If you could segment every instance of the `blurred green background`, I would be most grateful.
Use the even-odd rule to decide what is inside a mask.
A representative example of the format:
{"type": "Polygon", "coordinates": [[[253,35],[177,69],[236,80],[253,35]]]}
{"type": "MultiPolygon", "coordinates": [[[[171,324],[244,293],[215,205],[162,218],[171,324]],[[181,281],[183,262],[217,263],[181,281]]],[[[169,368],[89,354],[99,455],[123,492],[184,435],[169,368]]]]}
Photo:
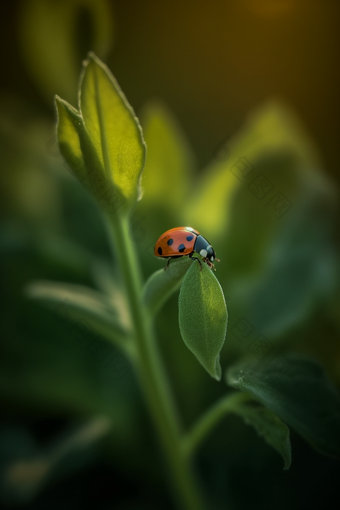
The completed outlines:
{"type": "MultiPolygon", "coordinates": [[[[109,65],[141,121],[149,152],[143,181],[144,195],[133,215],[131,231],[145,278],[163,265],[151,255],[154,242],[162,232],[177,225],[191,225],[209,239],[221,260],[216,273],[223,287],[229,310],[229,329],[221,360],[223,369],[242,357],[254,358],[294,350],[318,357],[334,383],[340,387],[338,196],[338,121],[340,112],[338,59],[340,5],[334,1],[245,0],[210,3],[198,1],[164,3],[153,1],[29,0],[1,3],[0,44],[2,68],[0,86],[0,219],[1,323],[0,390],[1,412],[0,443],[0,503],[2,508],[57,509],[115,508],[120,510],[172,508],[157,442],[134,376],[127,367],[111,375],[101,357],[91,351],[92,332],[26,299],[24,288],[29,282],[44,279],[83,285],[103,290],[120,301],[106,233],[97,205],[70,174],[58,152],[55,135],[54,93],[76,105],[77,83],[82,61],[90,49],[109,65]],[[258,337],[265,339],[265,349],[259,352],[254,343],[258,337]]],[[[338,462],[320,455],[292,432],[293,463],[289,472],[283,472],[280,457],[236,417],[230,417],[217,428],[197,457],[197,468],[213,508],[317,508],[335,499],[340,470],[338,462]]],[[[227,388],[210,378],[182,343],[177,324],[177,296],[173,296],[159,314],[156,324],[162,351],[186,427],[227,388]]]]}

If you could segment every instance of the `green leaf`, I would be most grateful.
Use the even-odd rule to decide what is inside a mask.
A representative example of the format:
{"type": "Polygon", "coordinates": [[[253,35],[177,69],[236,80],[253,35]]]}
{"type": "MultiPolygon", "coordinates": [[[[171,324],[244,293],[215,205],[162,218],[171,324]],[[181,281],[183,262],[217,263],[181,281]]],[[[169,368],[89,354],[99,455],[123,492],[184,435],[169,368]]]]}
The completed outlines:
{"type": "Polygon", "coordinates": [[[259,435],[263,437],[269,445],[273,447],[283,458],[285,470],[289,469],[291,462],[291,447],[289,433],[289,428],[272,412],[270,410],[263,407],[257,407],[241,405],[232,410],[237,414],[243,417],[246,423],[253,426],[259,435]]]}
{"type": "Polygon", "coordinates": [[[57,96],[55,98],[58,117],[57,130],[59,147],[62,155],[75,175],[82,181],[84,178],[85,168],[85,164],[81,146],[81,138],[83,138],[83,144],[86,143],[86,134],[80,114],[71,105],[57,96]]]}
{"type": "Polygon", "coordinates": [[[38,301],[47,306],[66,319],[76,323],[81,327],[90,327],[97,333],[121,348],[128,350],[129,346],[125,324],[120,323],[120,318],[106,296],[94,290],[78,285],[60,283],[45,281],[31,283],[26,289],[26,295],[30,298],[38,301]]]}
{"type": "Polygon", "coordinates": [[[193,263],[190,259],[184,257],[177,261],[172,261],[165,271],[163,268],[152,274],[145,284],[143,292],[144,299],[143,300],[150,313],[153,314],[157,313],[158,311],[174,292],[178,289],[187,270],[193,263]]]}
{"type": "Polygon", "coordinates": [[[201,271],[199,264],[195,262],[187,272],[183,280],[179,297],[179,325],[182,337],[186,345],[194,354],[211,376],[218,380],[221,380],[220,352],[224,343],[227,327],[228,315],[225,301],[222,289],[212,270],[203,262],[201,271]]]}
{"type": "Polygon", "coordinates": [[[270,363],[260,362],[239,367],[231,367],[227,374],[227,383],[242,391],[250,393],[263,404],[271,410],[320,451],[331,455],[340,456],[340,399],[327,377],[323,369],[316,361],[298,356],[291,355],[276,359],[270,363]]]}
{"type": "Polygon", "coordinates": [[[55,97],[58,115],[57,134],[58,132],[58,141],[61,153],[73,173],[83,185],[96,199],[99,203],[107,209],[116,211],[122,204],[122,197],[112,185],[105,177],[104,170],[92,143],[86,131],[81,115],[70,105],[57,96],[55,97]]]}
{"type": "Polygon", "coordinates": [[[143,130],[148,149],[148,155],[143,177],[143,187],[145,191],[145,198],[148,205],[152,204],[170,210],[172,215],[181,208],[183,202],[187,199],[192,183],[193,156],[191,152],[185,136],[173,115],[163,104],[154,102],[147,105],[143,111],[143,130]]]}
{"type": "Polygon", "coordinates": [[[80,84],[80,102],[79,107],[87,133],[95,149],[105,173],[106,178],[117,188],[131,206],[141,196],[140,181],[146,158],[146,148],[139,122],[133,110],[110,71],[93,53],[89,53],[88,58],[84,63],[80,84]]]}
{"type": "Polygon", "coordinates": [[[114,215],[119,208],[120,212],[128,212],[140,195],[140,180],[145,161],[146,149],[139,123],[125,97],[108,68],[91,52],[88,59],[84,64],[80,83],[79,112],[57,96],[56,101],[58,116],[58,139],[61,152],[73,172],[76,176],[104,208],[114,215]]]}

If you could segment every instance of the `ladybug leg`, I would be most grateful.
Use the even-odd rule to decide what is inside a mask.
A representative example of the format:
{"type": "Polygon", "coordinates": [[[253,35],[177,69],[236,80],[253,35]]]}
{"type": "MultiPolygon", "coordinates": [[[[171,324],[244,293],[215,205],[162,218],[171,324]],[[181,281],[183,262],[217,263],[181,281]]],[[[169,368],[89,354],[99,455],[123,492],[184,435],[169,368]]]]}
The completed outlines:
{"type": "Polygon", "coordinates": [[[199,263],[200,267],[200,271],[202,271],[202,264],[201,260],[197,257],[195,257],[193,256],[194,252],[190,254],[189,257],[192,260],[197,260],[199,263]]]}
{"type": "Polygon", "coordinates": [[[193,260],[197,260],[199,263],[200,267],[200,271],[202,271],[202,263],[200,259],[196,257],[193,257],[193,260]]]}
{"type": "Polygon", "coordinates": [[[203,261],[207,264],[209,268],[215,271],[216,271],[216,270],[213,263],[210,260],[205,257],[204,259],[203,257],[203,261]]]}
{"type": "Polygon", "coordinates": [[[213,263],[210,262],[212,261],[206,260],[207,265],[213,270],[216,271],[216,270],[213,263]]]}
{"type": "Polygon", "coordinates": [[[169,257],[167,261],[167,263],[165,267],[164,268],[164,272],[169,266],[171,258],[169,257]]]}

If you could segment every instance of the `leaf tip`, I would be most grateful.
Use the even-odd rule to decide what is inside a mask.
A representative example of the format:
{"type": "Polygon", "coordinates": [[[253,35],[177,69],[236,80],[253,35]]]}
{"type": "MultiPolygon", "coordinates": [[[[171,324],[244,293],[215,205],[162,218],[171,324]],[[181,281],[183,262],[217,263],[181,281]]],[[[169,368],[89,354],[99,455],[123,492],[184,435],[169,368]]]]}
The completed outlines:
{"type": "Polygon", "coordinates": [[[93,51],[89,51],[87,54],[87,58],[90,59],[95,60],[99,60],[99,59],[95,54],[93,51]]]}
{"type": "Polygon", "coordinates": [[[215,373],[214,378],[219,382],[221,381],[222,375],[222,371],[220,363],[220,356],[218,355],[215,362],[215,373]]]}
{"type": "Polygon", "coordinates": [[[54,104],[57,111],[57,115],[59,114],[59,110],[62,104],[62,100],[59,95],[55,94],[54,97],[54,104]]]}
{"type": "MultiPolygon", "coordinates": [[[[285,457],[283,460],[284,464],[283,469],[283,471],[288,471],[290,468],[292,460],[291,457],[291,448],[289,448],[289,456],[285,457]]],[[[290,442],[289,445],[290,447],[290,442]]]]}
{"type": "Polygon", "coordinates": [[[85,68],[88,67],[91,62],[101,67],[105,70],[107,71],[108,69],[106,65],[101,60],[93,51],[89,51],[87,54],[86,58],[82,61],[83,72],[85,68]]]}

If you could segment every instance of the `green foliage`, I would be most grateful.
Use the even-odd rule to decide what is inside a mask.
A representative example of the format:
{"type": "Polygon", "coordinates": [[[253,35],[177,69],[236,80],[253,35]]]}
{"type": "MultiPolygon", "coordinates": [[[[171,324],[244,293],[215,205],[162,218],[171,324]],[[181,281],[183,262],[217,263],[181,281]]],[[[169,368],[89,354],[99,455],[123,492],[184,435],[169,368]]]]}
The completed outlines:
{"type": "Polygon", "coordinates": [[[192,183],[192,191],[183,205],[185,221],[205,233],[214,245],[217,255],[222,261],[219,271],[219,278],[223,287],[228,287],[228,295],[232,297],[229,309],[232,317],[245,316],[250,323],[271,339],[282,338],[295,326],[302,323],[311,317],[321,297],[331,294],[335,286],[336,262],[334,256],[334,246],[330,231],[335,212],[336,195],[323,172],[319,170],[321,165],[318,153],[293,111],[285,104],[276,100],[271,100],[263,104],[250,114],[239,131],[223,144],[229,157],[215,158],[201,174],[200,179],[192,183]],[[286,212],[275,207],[275,197],[280,197],[287,206],[286,212]],[[209,203],[209,215],[205,212],[209,203]]]}
{"type": "Polygon", "coordinates": [[[146,148],[143,138],[142,131],[137,118],[115,79],[109,70],[93,53],[89,53],[88,59],[83,65],[83,70],[80,83],[80,101],[79,108],[84,122],[84,126],[100,160],[105,175],[124,196],[131,206],[141,195],[140,186],[141,174],[144,167],[146,155],[146,148]]]}
{"type": "MultiPolygon", "coordinates": [[[[105,182],[104,196],[107,207],[113,195],[107,194],[110,180],[117,192],[122,194],[130,208],[140,195],[140,180],[145,161],[145,146],[139,122],[110,71],[91,53],[84,65],[80,83],[79,112],[57,97],[56,99],[59,116],[58,129],[58,138],[61,151],[75,174],[98,199],[96,185],[101,181],[105,182]],[[92,173],[92,181],[88,180],[92,173]]],[[[211,270],[204,264],[204,269],[198,273],[196,269],[189,271],[190,279],[185,279],[181,291],[179,302],[179,324],[184,341],[211,375],[217,379],[221,380],[221,369],[219,361],[219,354],[225,339],[227,324],[227,312],[222,290],[211,270]],[[194,327],[199,329],[199,339],[194,327]]],[[[177,264],[166,272],[161,271],[152,276],[145,289],[144,294],[146,305],[154,313],[178,287],[190,262],[186,261],[177,264]]],[[[172,125],[167,121],[159,124],[165,127],[168,153],[173,152],[175,141],[175,129],[166,127],[172,125]]],[[[184,167],[177,164],[174,166],[182,172],[184,167]]],[[[116,204],[124,210],[126,204],[116,204]]],[[[157,152],[153,153],[157,161],[157,152]]]]}
{"type": "Polygon", "coordinates": [[[89,53],[88,60],[84,61],[79,94],[79,112],[57,96],[56,101],[58,112],[58,138],[61,152],[74,173],[83,184],[110,213],[129,211],[140,196],[140,180],[145,161],[146,149],[139,123],[115,79],[107,68],[94,54],[89,53]]]}
{"type": "MultiPolygon", "coordinates": [[[[89,139],[81,116],[78,111],[71,106],[67,102],[56,96],[56,103],[58,115],[58,123],[57,127],[58,139],[60,150],[70,168],[75,175],[85,187],[91,188],[91,182],[88,178],[95,168],[98,172],[102,172],[99,159],[89,139]]],[[[102,178],[103,180],[103,173],[101,173],[102,178]]]]}
{"type": "Polygon", "coordinates": [[[143,184],[144,200],[148,207],[153,206],[167,209],[168,214],[175,215],[179,212],[190,194],[192,184],[194,159],[191,150],[179,125],[169,110],[163,105],[159,103],[150,103],[144,109],[142,117],[143,132],[148,149],[148,155],[142,183],[143,184]]]}
{"type": "MultiPolygon", "coordinates": [[[[189,222],[199,222],[200,228],[217,237],[223,236],[231,247],[231,240],[239,240],[238,253],[233,252],[233,259],[249,248],[254,259],[253,268],[260,262],[259,256],[263,251],[264,246],[270,239],[269,234],[277,225],[275,214],[269,214],[270,209],[258,206],[258,199],[248,190],[249,183],[262,173],[269,181],[268,186],[274,186],[294,203],[299,195],[300,179],[305,174],[313,174],[312,168],[320,164],[318,156],[312,144],[307,137],[294,113],[285,105],[280,102],[272,100],[267,102],[250,115],[243,127],[224,144],[230,154],[229,157],[214,159],[204,171],[195,191],[186,205],[189,222]],[[210,215],[205,214],[204,203],[210,205],[210,215]],[[241,236],[241,227],[247,227],[247,236],[241,236]],[[235,214],[242,209],[243,215],[235,214]],[[256,243],[251,245],[256,238],[256,243]]],[[[244,266],[244,260],[239,258],[239,271],[251,269],[244,266]]]]}
{"type": "Polygon", "coordinates": [[[226,381],[232,386],[242,391],[250,393],[263,404],[276,414],[321,452],[331,455],[340,456],[340,398],[328,379],[323,369],[317,362],[310,359],[293,355],[287,356],[268,364],[259,362],[255,364],[229,368],[226,381]]]}
{"type": "MultiPolygon", "coordinates": [[[[222,238],[221,249],[227,244],[230,248],[222,277],[229,274],[231,278],[231,289],[240,282],[237,278],[249,274],[255,275],[250,284],[241,286],[241,292],[246,292],[254,307],[269,294],[272,276],[279,268],[276,257],[274,266],[268,258],[268,267],[264,266],[274,232],[291,269],[295,267],[296,259],[291,240],[297,238],[292,226],[297,230],[301,225],[295,217],[303,218],[315,193],[329,195],[329,191],[318,174],[308,169],[318,160],[313,149],[303,134],[294,116],[274,103],[259,111],[240,135],[230,142],[231,161],[213,163],[197,185],[196,193],[188,193],[190,186],[189,173],[185,171],[186,166],[191,166],[192,159],[178,127],[163,107],[152,105],[146,113],[146,137],[150,145],[149,173],[144,180],[149,206],[162,217],[167,217],[178,201],[186,209],[185,214],[191,223],[209,234],[222,238]],[[245,188],[245,177],[236,174],[240,160],[248,165],[247,171],[252,172],[255,165],[268,175],[275,166],[275,179],[270,184],[289,196],[291,200],[299,200],[302,189],[307,190],[295,208],[292,216],[277,226],[277,218],[265,208],[261,210],[245,188]],[[251,218],[254,228],[241,224],[251,218]],[[261,275],[262,288],[256,288],[256,280],[261,275]],[[250,252],[252,261],[243,257],[250,252]],[[239,238],[246,229],[249,235],[239,238]],[[209,203],[209,216],[204,205],[209,203]]],[[[106,68],[93,55],[85,66],[81,82],[80,113],[64,107],[67,112],[67,121],[59,136],[61,142],[64,133],[65,153],[74,151],[76,161],[84,155],[85,164],[93,157],[99,159],[101,172],[105,179],[110,178],[118,189],[125,189],[126,197],[133,203],[137,198],[141,172],[144,163],[143,142],[138,121],[130,122],[134,117],[120,92],[112,97],[112,83],[118,87],[106,68]],[[119,173],[122,147],[130,139],[132,162],[126,161],[126,172],[119,173]],[[110,110],[116,110],[121,121],[116,124],[110,114],[110,110]],[[78,133],[72,150],[72,129],[78,133]]],[[[270,372],[270,366],[254,373],[247,367],[239,373],[231,368],[228,379],[231,385],[256,397],[265,407],[240,404],[230,405],[229,400],[216,406],[197,429],[197,437],[206,434],[214,420],[229,410],[241,416],[283,457],[285,470],[289,468],[291,461],[289,429],[281,419],[297,429],[300,433],[321,450],[329,452],[337,449],[334,429],[315,415],[315,407],[309,402],[310,419],[308,425],[299,411],[309,389],[306,381],[313,386],[322,388],[314,374],[314,380],[309,377],[305,362],[299,362],[292,372],[300,374],[306,370],[304,386],[300,386],[297,400],[289,377],[281,371],[270,372]],[[300,407],[296,410],[296,403],[300,398],[300,407]],[[329,442],[325,438],[330,429],[329,442]]],[[[213,271],[206,265],[184,259],[172,263],[166,271],[162,269],[151,275],[143,288],[142,302],[152,316],[157,313],[179,286],[179,327],[184,342],[211,376],[217,380],[221,379],[220,353],[225,340],[228,317],[223,291],[213,271]]],[[[293,313],[289,306],[284,313],[283,321],[293,313]]],[[[307,295],[310,285],[297,289],[307,295]]],[[[311,268],[318,263],[314,259],[311,268]]]]}
{"type": "Polygon", "coordinates": [[[227,328],[228,316],[226,305],[222,289],[212,270],[203,262],[201,271],[199,262],[195,262],[186,273],[181,286],[179,298],[179,324],[182,337],[188,348],[192,351],[203,366],[211,376],[218,380],[221,380],[220,352],[224,343],[227,328]]]}
{"type": "MultiPolygon", "coordinates": [[[[76,250],[75,238],[97,248],[97,229],[87,222],[97,211],[71,180],[58,173],[67,206],[61,221],[75,244],[71,248],[44,235],[46,246],[29,239],[57,269],[52,275],[33,272],[23,276],[12,270],[11,279],[15,282],[39,277],[50,281],[38,281],[29,286],[28,294],[35,302],[44,304],[67,320],[57,320],[51,329],[47,313],[47,328],[42,327],[39,339],[33,330],[29,333],[19,324],[14,345],[10,347],[1,367],[0,387],[13,401],[43,403],[59,410],[110,416],[115,424],[115,455],[120,452],[117,468],[123,463],[129,466],[128,448],[139,453],[138,477],[145,476],[145,455],[152,456],[151,450],[143,453],[144,443],[134,427],[144,419],[139,411],[137,394],[143,393],[167,457],[176,493],[184,508],[199,510],[204,504],[183,454],[187,440],[189,454],[195,451],[195,437],[203,440],[215,422],[228,412],[241,416],[283,457],[285,470],[289,468],[291,457],[288,424],[321,451],[339,456],[339,400],[321,369],[314,362],[286,357],[284,362],[266,366],[262,363],[228,370],[228,383],[240,390],[206,411],[194,434],[183,440],[165,371],[160,360],[154,330],[158,331],[162,350],[187,422],[196,418],[211,400],[217,385],[209,382],[199,364],[183,348],[174,331],[176,304],[173,296],[179,288],[179,324],[184,343],[213,378],[221,380],[221,365],[231,363],[249,344],[228,335],[224,350],[228,316],[221,286],[208,266],[182,258],[150,275],[143,287],[141,274],[149,275],[157,263],[147,249],[165,229],[178,225],[191,224],[210,239],[220,259],[217,276],[231,298],[228,306],[233,324],[240,316],[246,319],[256,334],[265,332],[267,344],[280,337],[283,349],[294,338],[288,335],[293,324],[304,327],[321,298],[329,300],[335,287],[336,260],[330,227],[334,213],[334,193],[319,169],[319,158],[298,122],[285,105],[272,102],[260,108],[228,144],[229,160],[212,162],[201,174],[195,173],[191,151],[176,121],[163,105],[151,104],[145,111],[145,137],[148,144],[148,160],[141,183],[146,150],[139,122],[109,69],[91,52],[82,70],[78,110],[57,96],[59,147],[73,173],[104,209],[109,220],[114,256],[103,272],[93,281],[93,260],[76,250]],[[138,389],[127,377],[123,382],[118,378],[119,366],[108,367],[111,380],[105,380],[105,367],[100,364],[102,349],[89,350],[98,334],[125,352],[138,377],[138,389]],[[263,174],[271,188],[287,197],[293,206],[282,218],[265,201],[255,196],[250,183],[263,174]],[[150,238],[133,243],[127,215],[132,212],[146,216],[145,233],[150,238]],[[16,348],[19,356],[25,353],[25,364],[19,376],[6,365],[16,348]],[[237,175],[239,161],[250,165],[251,177],[237,175]],[[82,280],[82,285],[55,283],[50,280],[64,280],[82,280]],[[94,284],[102,287],[104,294],[87,287],[94,284]],[[254,397],[266,407],[249,404],[254,397]],[[81,331],[74,335],[75,329],[66,322],[75,323],[81,331]],[[137,254],[142,262],[142,272],[138,268],[137,254]],[[35,351],[44,360],[43,365],[35,356],[35,351]],[[141,203],[141,184],[145,193],[141,203]],[[150,319],[158,313],[156,324],[150,319]]],[[[49,76],[44,71],[52,66],[47,39],[46,48],[41,46],[37,79],[53,80],[53,88],[70,100],[75,97],[75,78],[74,53],[65,54],[65,47],[60,46],[60,61],[49,76]]],[[[52,16],[66,15],[65,32],[71,34],[69,11],[86,0],[53,6],[43,27],[51,31],[52,16]]],[[[17,238],[0,242],[0,253],[18,254],[17,238]]],[[[223,462],[229,457],[230,437],[219,437],[219,449],[226,453],[223,462]]],[[[35,327],[40,327],[41,310],[31,305],[36,317],[35,327]]],[[[32,5],[46,7],[46,2],[33,0],[32,5]]],[[[32,36],[31,51],[36,51],[37,40],[32,36]]],[[[157,462],[149,462],[151,476],[157,462]]],[[[24,246],[20,256],[27,259],[27,250],[24,246]]],[[[50,93],[51,82],[45,84],[46,94],[50,93]]]]}
{"type": "Polygon", "coordinates": [[[98,333],[124,350],[128,350],[127,336],[129,332],[115,308],[105,295],[83,286],[51,282],[36,282],[27,287],[26,292],[28,297],[48,306],[55,312],[68,320],[75,322],[80,326],[90,326],[94,332],[98,333]]]}
{"type": "Polygon", "coordinates": [[[260,436],[281,455],[284,461],[284,469],[289,469],[291,462],[291,448],[288,427],[273,412],[266,408],[261,406],[255,406],[251,395],[243,392],[234,392],[223,397],[211,406],[196,423],[192,430],[186,436],[184,442],[184,450],[189,457],[196,452],[201,442],[205,440],[219,421],[221,421],[228,413],[232,413],[242,417],[247,424],[252,425],[260,436]]]}
{"type": "Polygon", "coordinates": [[[241,405],[235,408],[234,412],[243,417],[245,423],[252,425],[260,436],[282,456],[284,463],[284,469],[288,470],[291,463],[291,447],[289,435],[289,429],[273,412],[266,408],[241,405]]]}

